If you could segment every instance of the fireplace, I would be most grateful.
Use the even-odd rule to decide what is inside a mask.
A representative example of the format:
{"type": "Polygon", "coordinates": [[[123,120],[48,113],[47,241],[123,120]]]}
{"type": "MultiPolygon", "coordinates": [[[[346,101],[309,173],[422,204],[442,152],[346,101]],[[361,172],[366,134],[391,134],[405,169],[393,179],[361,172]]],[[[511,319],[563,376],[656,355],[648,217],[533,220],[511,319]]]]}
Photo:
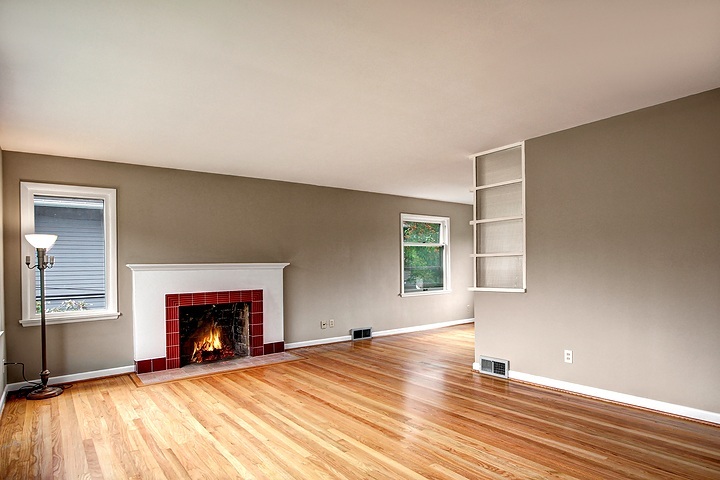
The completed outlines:
{"type": "Polygon", "coordinates": [[[136,373],[144,373],[181,368],[180,311],[182,307],[201,306],[208,308],[214,306],[239,303],[248,303],[247,334],[247,352],[250,358],[284,351],[283,300],[283,270],[288,263],[258,264],[131,264],[127,266],[133,271],[133,336],[136,373]]]}
{"type": "MultiPolygon", "coordinates": [[[[181,332],[183,328],[181,321],[181,314],[184,308],[188,307],[192,308],[188,312],[199,312],[211,310],[219,305],[224,305],[223,309],[231,309],[233,305],[247,305],[248,311],[248,316],[246,324],[247,339],[246,344],[248,355],[253,356],[259,356],[270,353],[276,353],[284,351],[284,342],[264,344],[263,313],[264,299],[262,290],[243,290],[239,291],[201,292],[191,293],[169,294],[165,295],[166,315],[166,369],[178,368],[190,363],[199,363],[197,362],[182,362],[182,356],[184,348],[181,332]]],[[[164,370],[165,368],[155,368],[154,363],[148,371],[164,370]]],[[[240,329],[245,330],[244,326],[240,329]]]]}
{"type": "Polygon", "coordinates": [[[196,363],[204,363],[225,360],[237,357],[244,357],[249,355],[249,327],[251,302],[228,303],[179,307],[180,366],[196,363]]]}

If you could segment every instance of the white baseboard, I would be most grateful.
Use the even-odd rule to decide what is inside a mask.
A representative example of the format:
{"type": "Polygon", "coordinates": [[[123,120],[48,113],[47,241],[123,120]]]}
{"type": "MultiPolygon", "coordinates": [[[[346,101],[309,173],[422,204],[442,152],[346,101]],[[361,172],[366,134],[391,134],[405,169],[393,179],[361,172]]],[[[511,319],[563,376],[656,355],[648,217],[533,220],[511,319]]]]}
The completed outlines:
{"type": "MultiPolygon", "coordinates": [[[[377,331],[373,331],[373,337],[377,337],[400,334],[416,332],[475,322],[474,318],[457,320],[403,328],[377,331]]],[[[351,341],[352,337],[348,335],[343,336],[290,343],[285,344],[286,350],[304,347],[320,345],[347,341],[351,341]]]]}
{"type": "Polygon", "coordinates": [[[350,335],[345,335],[347,336],[334,337],[322,339],[311,340],[298,342],[288,343],[285,344],[285,350],[326,344],[348,341],[352,339],[350,335]]]}
{"type": "Polygon", "coordinates": [[[472,318],[470,319],[464,319],[430,324],[417,326],[407,327],[397,329],[385,330],[373,332],[373,336],[376,337],[416,332],[441,328],[463,324],[472,323],[476,320],[472,318]]]}
{"type": "MultiPolygon", "coordinates": [[[[712,412],[689,407],[607,390],[524,373],[510,370],[509,378],[548,387],[611,401],[644,408],[716,424],[720,424],[720,413],[712,412]]],[[[474,362],[472,369],[480,372],[480,363],[474,362]]]]}
{"type": "MultiPolygon", "coordinates": [[[[69,383],[97,378],[113,376],[127,373],[131,373],[135,371],[134,365],[106,369],[59,376],[54,376],[50,378],[48,383],[51,385],[69,383]]],[[[25,381],[6,385],[6,392],[17,390],[28,385],[25,381]]],[[[30,379],[34,382],[39,382],[39,379],[30,379]]]]}
{"type": "Polygon", "coordinates": [[[2,396],[0,399],[0,416],[1,418],[3,412],[6,401],[7,395],[9,391],[8,386],[6,385],[3,391],[2,396]]]}

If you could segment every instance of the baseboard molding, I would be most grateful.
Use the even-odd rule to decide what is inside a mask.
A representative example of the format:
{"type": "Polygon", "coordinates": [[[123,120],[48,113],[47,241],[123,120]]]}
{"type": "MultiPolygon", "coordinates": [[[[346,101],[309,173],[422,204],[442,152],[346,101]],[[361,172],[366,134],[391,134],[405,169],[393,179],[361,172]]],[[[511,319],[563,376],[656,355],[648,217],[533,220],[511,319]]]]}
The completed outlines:
{"type": "Polygon", "coordinates": [[[2,415],[6,401],[7,395],[9,391],[7,384],[4,389],[2,394],[2,398],[0,398],[0,417],[1,419],[2,415]]]}
{"type": "MultiPolygon", "coordinates": [[[[127,366],[79,373],[59,376],[54,376],[50,378],[48,383],[51,385],[70,383],[80,381],[131,373],[135,371],[134,365],[127,366]]],[[[28,385],[25,381],[6,385],[6,392],[18,390],[28,385]]],[[[39,379],[30,379],[34,382],[39,382],[39,379]]]]}
{"type": "MultiPolygon", "coordinates": [[[[441,328],[474,322],[474,318],[465,319],[415,326],[389,330],[373,331],[373,337],[378,337],[416,332],[441,328]]],[[[289,343],[285,343],[285,350],[341,342],[353,340],[349,334],[344,336],[289,343]]]]}
{"type": "Polygon", "coordinates": [[[285,343],[285,350],[287,350],[305,347],[312,346],[348,341],[353,340],[349,334],[344,336],[334,337],[329,338],[289,343],[285,343]]]}
{"type": "MultiPolygon", "coordinates": [[[[720,425],[720,413],[712,412],[689,407],[607,390],[524,373],[510,370],[509,378],[538,385],[584,395],[610,401],[653,410],[661,412],[720,425]]],[[[473,370],[480,371],[480,365],[476,361],[473,365],[473,370]]]]}
{"type": "Polygon", "coordinates": [[[476,319],[473,318],[469,319],[464,319],[416,326],[373,332],[373,337],[378,337],[423,331],[470,323],[473,323],[476,319]]]}

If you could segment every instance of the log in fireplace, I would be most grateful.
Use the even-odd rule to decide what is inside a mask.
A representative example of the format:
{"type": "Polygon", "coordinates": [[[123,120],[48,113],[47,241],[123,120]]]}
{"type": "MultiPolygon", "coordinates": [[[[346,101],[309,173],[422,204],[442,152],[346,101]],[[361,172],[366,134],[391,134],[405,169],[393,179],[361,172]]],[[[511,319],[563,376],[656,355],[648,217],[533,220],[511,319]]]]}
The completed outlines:
{"type": "Polygon", "coordinates": [[[211,362],[249,355],[249,331],[251,302],[237,302],[232,303],[185,306],[179,307],[180,351],[180,366],[196,363],[202,363],[211,362]]]}

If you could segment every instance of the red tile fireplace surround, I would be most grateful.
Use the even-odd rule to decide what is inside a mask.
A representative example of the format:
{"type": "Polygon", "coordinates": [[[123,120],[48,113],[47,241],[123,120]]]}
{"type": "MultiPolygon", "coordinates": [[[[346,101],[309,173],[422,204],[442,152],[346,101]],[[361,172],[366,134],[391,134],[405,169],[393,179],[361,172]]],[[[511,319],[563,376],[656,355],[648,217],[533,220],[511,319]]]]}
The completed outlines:
{"type": "Polygon", "coordinates": [[[263,328],[263,290],[237,290],[235,291],[222,291],[169,294],[165,295],[165,315],[166,353],[165,357],[135,361],[135,370],[137,374],[180,368],[179,327],[179,307],[230,303],[251,303],[250,314],[249,334],[250,352],[251,356],[260,356],[284,351],[284,342],[264,343],[263,328]]]}

